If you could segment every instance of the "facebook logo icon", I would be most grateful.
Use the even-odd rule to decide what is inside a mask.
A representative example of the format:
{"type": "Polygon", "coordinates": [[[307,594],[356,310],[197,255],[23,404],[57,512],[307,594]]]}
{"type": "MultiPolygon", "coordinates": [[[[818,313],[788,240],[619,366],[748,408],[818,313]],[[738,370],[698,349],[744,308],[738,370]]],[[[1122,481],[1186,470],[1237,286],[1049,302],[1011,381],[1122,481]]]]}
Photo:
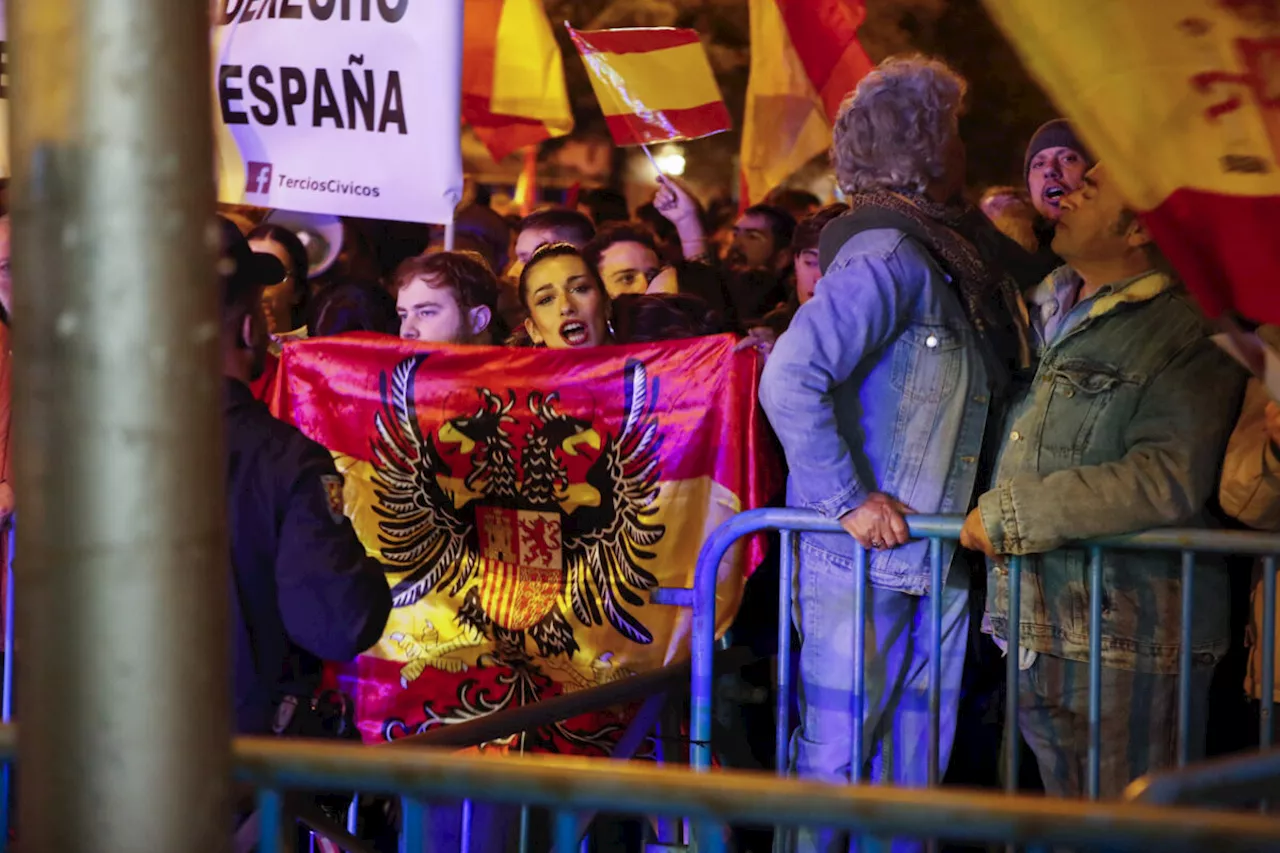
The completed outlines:
{"type": "Polygon", "coordinates": [[[273,167],[271,163],[249,162],[246,168],[246,193],[252,193],[262,195],[268,194],[273,173],[273,167]]]}

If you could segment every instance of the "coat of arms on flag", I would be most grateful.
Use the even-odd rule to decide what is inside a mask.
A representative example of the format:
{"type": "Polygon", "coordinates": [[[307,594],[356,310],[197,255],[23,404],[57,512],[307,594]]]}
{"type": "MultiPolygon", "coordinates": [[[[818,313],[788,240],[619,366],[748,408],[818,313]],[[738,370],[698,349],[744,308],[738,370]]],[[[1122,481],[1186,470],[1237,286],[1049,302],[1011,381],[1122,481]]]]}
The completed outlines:
{"type": "Polygon", "coordinates": [[[555,607],[563,577],[563,558],[561,546],[561,519],[557,513],[482,507],[477,510],[477,526],[481,551],[481,606],[497,625],[509,630],[526,630],[539,622],[555,607]]]}
{"type": "Polygon", "coordinates": [[[383,383],[384,409],[378,414],[373,483],[380,502],[379,535],[389,572],[407,572],[393,587],[394,605],[409,608],[427,593],[447,591],[462,598],[456,620],[465,630],[466,642],[440,646],[424,663],[492,642],[496,661],[520,670],[535,646],[540,657],[572,656],[579,649],[569,615],[585,626],[609,625],[631,642],[649,643],[653,636],[627,607],[642,604],[639,593],[656,585],[655,577],[643,567],[664,528],[650,521],[660,472],[655,454],[660,439],[643,363],[630,361],[625,368],[625,418],[620,435],[602,438],[590,422],[558,410],[558,393],[529,392],[520,413],[532,416],[517,454],[515,439],[524,420],[513,414],[518,399],[513,391],[504,399],[487,388],[478,389],[476,410],[444,422],[433,435],[422,430],[414,401],[414,377],[427,358],[420,356],[405,359],[383,383]],[[574,479],[567,463],[584,449],[600,451],[574,479]],[[456,446],[460,467],[450,466],[441,449],[456,446]],[[562,537],[562,520],[570,516],[577,522],[562,537]]]}

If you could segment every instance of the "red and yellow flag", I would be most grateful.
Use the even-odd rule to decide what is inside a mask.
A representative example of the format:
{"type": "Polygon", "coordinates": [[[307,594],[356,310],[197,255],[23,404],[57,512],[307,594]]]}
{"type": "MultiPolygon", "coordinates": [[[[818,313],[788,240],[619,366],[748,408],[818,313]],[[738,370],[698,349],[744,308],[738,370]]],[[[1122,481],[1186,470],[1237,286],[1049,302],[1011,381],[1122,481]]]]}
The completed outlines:
{"type": "Polygon", "coordinates": [[[462,101],[463,117],[497,162],[518,149],[569,133],[573,127],[573,118],[566,87],[561,54],[541,0],[467,0],[464,19],[463,97],[462,101]]]}
{"type": "Polygon", "coordinates": [[[833,121],[843,99],[873,66],[857,39],[857,31],[866,13],[861,0],[750,0],[751,59],[741,153],[745,198],[751,203],[761,201],[771,189],[781,184],[814,157],[830,149],[833,121]]]}
{"type": "Polygon", "coordinates": [[[688,29],[652,28],[580,31],[568,29],[587,68],[593,88],[615,142],[620,146],[699,138],[731,129],[731,119],[697,32],[688,29]]]}
{"type": "MultiPolygon", "coordinates": [[[[755,399],[758,371],[753,355],[734,352],[731,336],[579,351],[419,345],[366,334],[291,343],[283,351],[272,409],[332,451],[345,480],[344,506],[367,550],[385,564],[395,606],[381,642],[355,662],[332,669],[335,682],[356,697],[358,723],[366,742],[393,739],[654,669],[687,656],[691,611],[649,603],[653,588],[692,586],[696,556],[708,532],[737,512],[762,505],[781,480],[755,399]]],[[[607,754],[626,721],[615,714],[600,714],[546,727],[524,743],[530,749],[607,754]]],[[[718,629],[725,630],[737,610],[745,578],[760,555],[754,543],[734,550],[720,567],[718,629]]]]}
{"type": "Polygon", "coordinates": [[[1102,162],[1131,205],[1140,211],[1155,240],[1211,316],[1231,309],[1258,321],[1280,323],[1280,289],[1273,280],[1280,265],[1280,46],[1280,0],[1130,0],[1082,6],[1062,0],[984,0],[994,20],[1005,31],[1025,63],[1102,162]]]}

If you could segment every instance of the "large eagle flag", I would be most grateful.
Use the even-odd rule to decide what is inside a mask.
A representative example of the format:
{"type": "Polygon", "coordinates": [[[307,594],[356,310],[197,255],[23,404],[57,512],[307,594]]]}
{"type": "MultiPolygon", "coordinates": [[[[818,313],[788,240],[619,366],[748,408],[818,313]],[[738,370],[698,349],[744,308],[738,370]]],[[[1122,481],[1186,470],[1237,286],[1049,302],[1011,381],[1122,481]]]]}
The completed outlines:
{"type": "MultiPolygon", "coordinates": [[[[330,678],[356,698],[357,723],[366,742],[394,739],[612,681],[687,657],[691,611],[649,603],[653,588],[692,586],[696,556],[708,532],[736,512],[762,505],[780,483],[779,468],[755,402],[758,372],[754,353],[734,353],[731,336],[579,351],[427,346],[357,334],[290,344],[283,350],[272,410],[332,451],[345,483],[333,504],[349,516],[368,551],[384,564],[395,605],[381,642],[353,663],[331,667],[330,678]]],[[[625,715],[611,711],[554,724],[505,747],[607,755],[625,726],[625,715]]],[[[761,556],[759,542],[733,549],[719,568],[718,630],[724,631],[736,612],[745,578],[761,556]]]]}

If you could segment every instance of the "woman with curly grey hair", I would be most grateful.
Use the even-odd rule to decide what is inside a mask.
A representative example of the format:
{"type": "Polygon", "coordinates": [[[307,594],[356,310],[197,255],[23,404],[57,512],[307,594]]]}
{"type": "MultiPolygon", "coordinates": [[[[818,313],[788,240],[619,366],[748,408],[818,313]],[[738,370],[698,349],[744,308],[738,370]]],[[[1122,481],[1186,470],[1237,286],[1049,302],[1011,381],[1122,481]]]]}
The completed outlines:
{"type": "MultiPolygon", "coordinates": [[[[834,781],[862,778],[869,767],[885,783],[920,786],[938,782],[945,770],[954,736],[968,626],[969,568],[952,543],[942,546],[941,586],[935,589],[927,542],[910,542],[906,514],[964,513],[986,486],[988,429],[998,420],[1014,372],[1028,363],[1029,345],[1017,287],[964,235],[977,212],[957,201],[964,182],[964,149],[957,124],[967,84],[942,62],[918,56],[886,60],[863,79],[842,106],[834,131],[832,161],[852,209],[823,230],[820,253],[824,276],[776,345],[761,381],[760,399],[784,447],[790,468],[789,502],[839,520],[846,533],[804,536],[799,576],[802,723],[793,743],[793,761],[802,776],[834,781]],[[856,572],[867,570],[865,688],[861,707],[855,710],[852,646],[856,572]],[[935,653],[940,658],[942,707],[936,752],[930,749],[928,664],[935,653]],[[942,632],[933,636],[928,597],[942,596],[942,632]]],[[[845,849],[836,834],[803,832],[799,843],[802,850],[845,849]]]]}

